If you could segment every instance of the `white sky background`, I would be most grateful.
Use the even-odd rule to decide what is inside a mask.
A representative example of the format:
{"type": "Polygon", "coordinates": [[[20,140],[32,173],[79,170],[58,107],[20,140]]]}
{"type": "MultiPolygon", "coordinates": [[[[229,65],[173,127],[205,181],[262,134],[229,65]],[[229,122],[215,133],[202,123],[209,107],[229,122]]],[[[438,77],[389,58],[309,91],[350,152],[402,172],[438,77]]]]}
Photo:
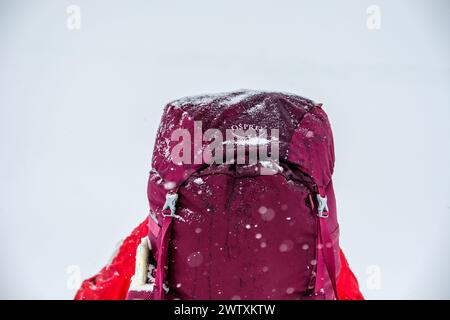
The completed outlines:
{"type": "Polygon", "coordinates": [[[143,220],[147,212],[146,186],[154,138],[164,103],[185,95],[247,88],[289,91],[323,102],[333,126],[337,159],[334,180],[342,233],[341,244],[367,298],[450,298],[449,254],[450,200],[450,103],[449,26],[450,2],[417,0],[372,1],[358,0],[334,1],[99,1],[0,0],[0,298],[71,298],[76,290],[67,287],[67,266],[78,265],[83,278],[91,276],[107,262],[117,242],[143,220]],[[66,27],[66,9],[71,3],[81,7],[81,30],[71,30],[66,27]],[[366,8],[373,3],[381,8],[381,30],[368,30],[366,8]],[[373,264],[380,270],[381,287],[366,286],[373,264]]]}

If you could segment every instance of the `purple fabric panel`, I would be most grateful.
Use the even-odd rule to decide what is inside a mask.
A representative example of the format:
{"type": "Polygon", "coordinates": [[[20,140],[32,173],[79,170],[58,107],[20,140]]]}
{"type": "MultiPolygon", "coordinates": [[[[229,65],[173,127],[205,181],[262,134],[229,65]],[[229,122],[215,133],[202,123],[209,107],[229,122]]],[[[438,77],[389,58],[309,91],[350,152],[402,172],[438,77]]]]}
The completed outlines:
{"type": "Polygon", "coordinates": [[[306,173],[313,177],[315,182],[321,187],[326,187],[331,180],[334,166],[334,150],[332,132],[326,115],[320,107],[315,107],[306,114],[293,135],[291,145],[289,151],[289,161],[296,164],[306,173]]]}
{"type": "Polygon", "coordinates": [[[143,291],[130,290],[127,295],[127,300],[152,300],[153,292],[151,291],[147,291],[141,290],[143,291]]]}
{"type": "Polygon", "coordinates": [[[237,172],[211,174],[203,177],[203,182],[200,186],[190,179],[180,191],[179,214],[185,221],[174,220],[174,225],[169,256],[169,284],[172,295],[181,299],[301,299],[305,297],[315,266],[316,239],[317,221],[312,209],[307,206],[309,190],[301,184],[290,181],[280,175],[247,177],[240,179],[237,172]]]}

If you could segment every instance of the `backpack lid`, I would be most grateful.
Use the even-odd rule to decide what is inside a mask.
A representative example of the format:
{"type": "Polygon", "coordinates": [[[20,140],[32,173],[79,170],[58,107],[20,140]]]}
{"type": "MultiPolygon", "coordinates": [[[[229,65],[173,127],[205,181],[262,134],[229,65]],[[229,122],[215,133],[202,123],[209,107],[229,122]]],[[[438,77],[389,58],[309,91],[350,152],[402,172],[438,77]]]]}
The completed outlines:
{"type": "Polygon", "coordinates": [[[231,142],[226,140],[226,130],[242,129],[246,130],[250,128],[267,130],[269,134],[272,129],[279,129],[279,160],[292,162],[297,165],[306,173],[312,176],[317,184],[325,185],[330,181],[333,168],[334,157],[331,130],[326,116],[322,109],[321,105],[303,97],[287,93],[243,90],[233,92],[202,95],[182,98],[168,103],[165,107],[157,134],[152,161],[154,183],[149,182],[149,199],[151,185],[162,185],[167,190],[178,188],[190,175],[204,165],[202,160],[200,164],[194,160],[196,151],[203,151],[207,142],[196,148],[196,136],[195,126],[201,124],[201,132],[205,133],[209,129],[217,129],[223,134],[224,144],[231,142]],[[172,136],[178,129],[184,129],[190,136],[191,153],[193,162],[188,163],[175,163],[172,154],[172,149],[180,142],[172,136]]]}

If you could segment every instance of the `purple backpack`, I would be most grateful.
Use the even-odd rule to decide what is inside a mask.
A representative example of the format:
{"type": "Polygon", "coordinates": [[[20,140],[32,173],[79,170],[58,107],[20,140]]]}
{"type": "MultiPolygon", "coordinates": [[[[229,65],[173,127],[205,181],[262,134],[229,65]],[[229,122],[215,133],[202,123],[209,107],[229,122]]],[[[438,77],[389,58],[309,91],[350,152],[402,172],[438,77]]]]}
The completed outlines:
{"type": "Polygon", "coordinates": [[[336,278],[339,272],[339,233],[334,192],[331,180],[334,162],[333,138],[328,119],[320,104],[293,94],[241,90],[235,92],[184,98],[171,102],[165,108],[156,140],[148,186],[148,196],[150,204],[149,237],[152,250],[153,288],[146,298],[152,299],[336,299],[336,278]]]}

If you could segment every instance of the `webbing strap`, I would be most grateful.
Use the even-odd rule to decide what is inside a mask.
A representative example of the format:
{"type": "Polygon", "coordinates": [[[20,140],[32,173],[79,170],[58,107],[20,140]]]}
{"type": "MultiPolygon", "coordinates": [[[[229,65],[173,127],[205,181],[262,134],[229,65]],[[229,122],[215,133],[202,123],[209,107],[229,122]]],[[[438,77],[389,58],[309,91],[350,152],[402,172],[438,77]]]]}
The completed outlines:
{"type": "MultiPolygon", "coordinates": [[[[177,196],[172,199],[170,199],[172,203],[166,207],[168,203],[166,202],[162,210],[163,220],[162,226],[160,231],[160,238],[156,261],[157,260],[155,280],[155,288],[153,298],[155,300],[160,300],[164,299],[165,293],[164,287],[165,281],[168,271],[168,254],[173,224],[173,218],[175,217],[176,203],[178,196],[177,196]],[[164,215],[164,210],[169,210],[171,215],[164,215]]],[[[177,187],[169,192],[168,194],[177,195],[180,186],[193,175],[203,169],[203,167],[199,167],[179,182],[177,187]]],[[[158,232],[156,226],[154,232],[158,232]]]]}
{"type": "Polygon", "coordinates": [[[173,217],[164,217],[163,223],[161,231],[160,246],[158,250],[157,261],[157,265],[155,279],[155,289],[153,299],[156,300],[162,300],[165,294],[164,289],[164,284],[167,272],[168,248],[172,229],[173,217]]]}
{"type": "Polygon", "coordinates": [[[329,232],[328,227],[324,218],[319,218],[319,233],[320,241],[323,246],[322,251],[325,266],[327,270],[334,292],[336,299],[338,299],[337,289],[336,272],[336,268],[334,250],[333,246],[332,239],[329,232]]]}
{"type": "MultiPolygon", "coordinates": [[[[331,282],[333,288],[334,294],[336,299],[338,299],[337,285],[336,274],[336,268],[335,255],[334,250],[333,241],[330,234],[326,220],[328,216],[318,216],[319,224],[318,222],[319,234],[319,242],[322,246],[322,253],[324,261],[325,266],[331,282]]],[[[320,196],[325,197],[325,190],[319,187],[318,190],[320,196]]]]}

